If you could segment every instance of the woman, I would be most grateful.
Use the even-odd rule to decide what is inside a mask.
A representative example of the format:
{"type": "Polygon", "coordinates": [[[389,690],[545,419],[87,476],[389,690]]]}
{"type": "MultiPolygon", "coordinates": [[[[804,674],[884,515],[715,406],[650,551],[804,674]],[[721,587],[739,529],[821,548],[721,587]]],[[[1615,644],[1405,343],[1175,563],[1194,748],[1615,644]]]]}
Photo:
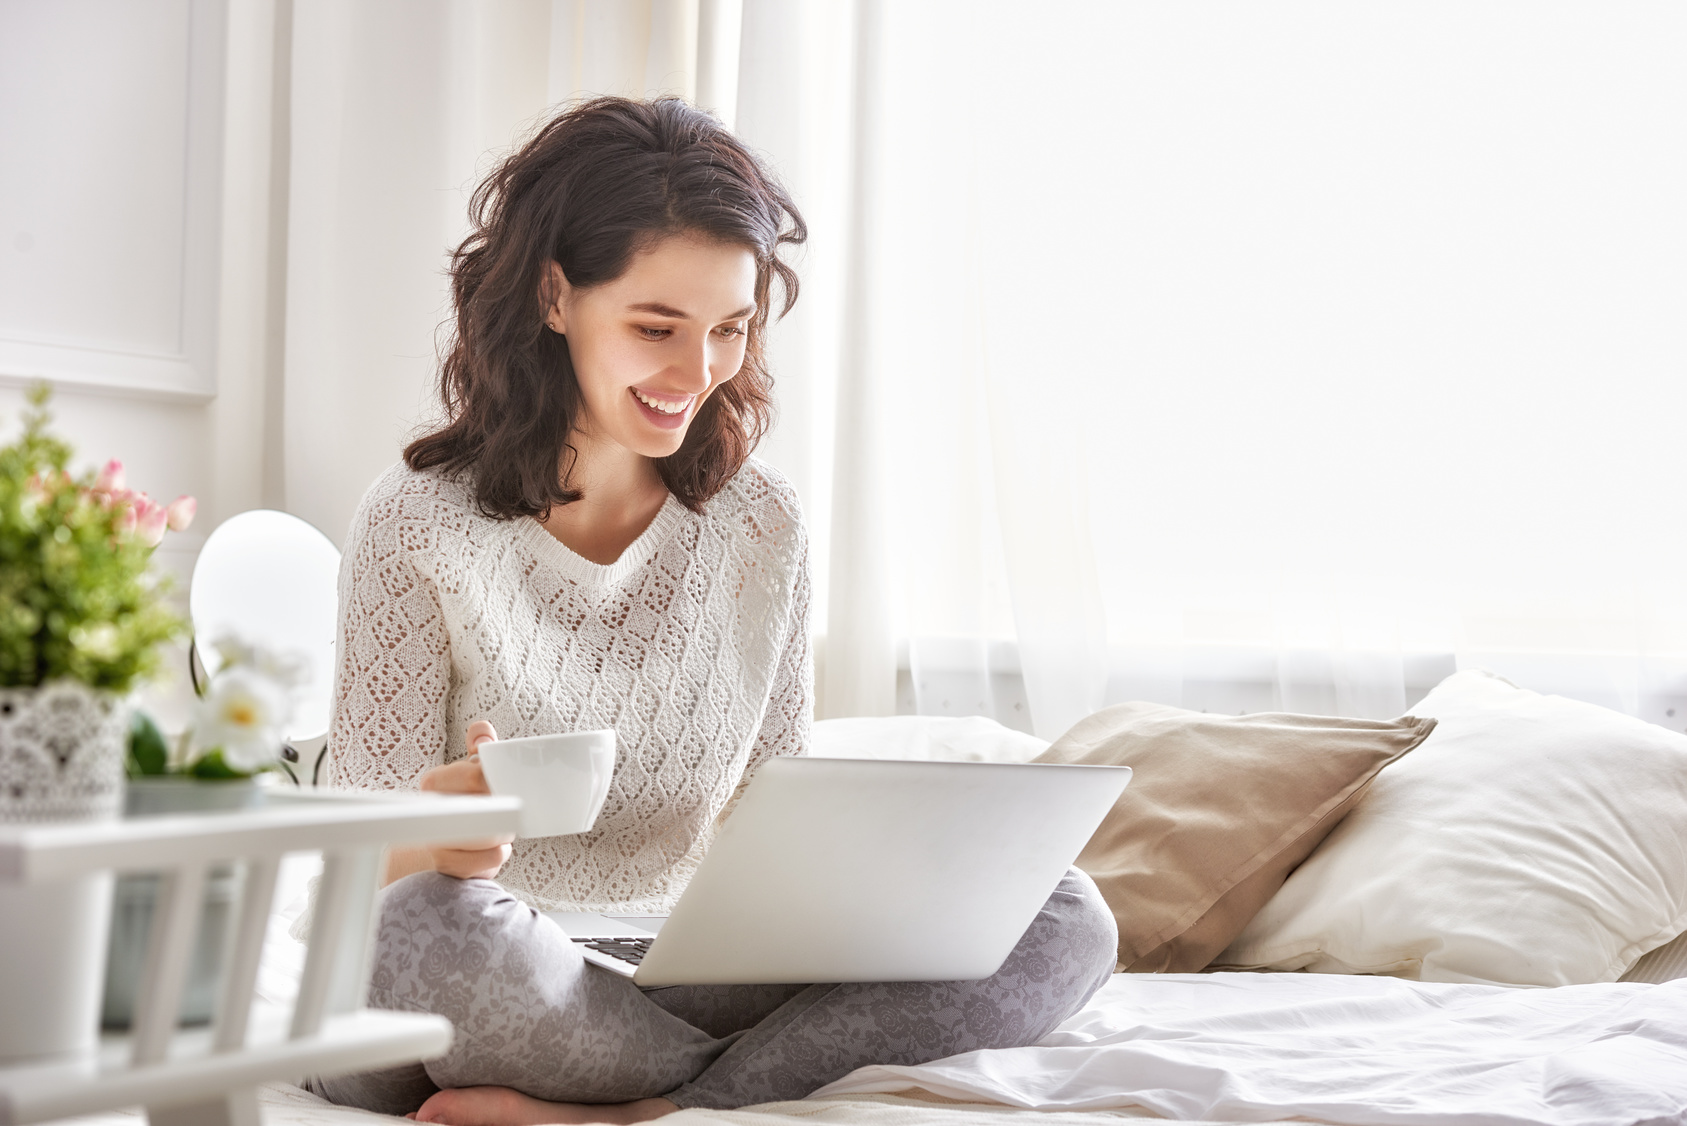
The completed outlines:
{"type": "Polygon", "coordinates": [[[424,1065],[314,1081],[333,1101],[464,1126],[511,1122],[640,1121],[684,1107],[723,1108],[801,1096],[865,1063],[916,1063],[972,1049],[1033,1043],[1082,1005],[1113,969],[1114,922],[1086,876],[1070,872],[999,973],[983,982],[651,988],[591,966],[540,909],[665,915],[755,767],[770,757],[805,753],[812,713],[807,544],[795,495],[778,473],[748,457],[771,411],[763,343],[775,278],[788,311],[798,286],[779,249],[805,240],[803,220],[770,173],[715,120],[680,101],[600,98],[564,113],[507,160],[474,195],[473,232],[452,258],[457,330],[440,376],[447,421],[371,487],[353,524],[342,579],[341,659],[331,742],[335,784],[486,793],[475,749],[482,740],[613,726],[619,750],[610,796],[590,834],[394,852],[388,857],[370,1005],[444,1014],[457,1029],[450,1054],[424,1065]]]}

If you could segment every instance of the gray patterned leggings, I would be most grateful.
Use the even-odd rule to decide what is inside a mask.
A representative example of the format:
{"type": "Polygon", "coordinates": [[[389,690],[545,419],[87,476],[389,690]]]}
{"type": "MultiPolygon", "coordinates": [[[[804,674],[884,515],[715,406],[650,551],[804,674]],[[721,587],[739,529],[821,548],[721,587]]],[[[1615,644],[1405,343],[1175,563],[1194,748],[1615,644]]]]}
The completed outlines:
{"type": "Polygon", "coordinates": [[[1107,981],[1115,962],[1116,932],[1113,918],[1089,877],[1074,868],[1066,875],[996,975],[969,982],[662,987],[642,990],[628,979],[588,964],[559,926],[493,883],[419,872],[391,885],[383,894],[369,1004],[376,1008],[440,1013],[452,1020],[456,1034],[448,1055],[423,1064],[310,1081],[311,1088],[336,1103],[397,1115],[412,1112],[438,1088],[502,1085],[550,1101],[605,1103],[662,1095],[680,1106],[719,1109],[801,1097],[865,1064],[917,1064],[971,1050],[1031,1045],[1075,1012],[1107,981]]]}

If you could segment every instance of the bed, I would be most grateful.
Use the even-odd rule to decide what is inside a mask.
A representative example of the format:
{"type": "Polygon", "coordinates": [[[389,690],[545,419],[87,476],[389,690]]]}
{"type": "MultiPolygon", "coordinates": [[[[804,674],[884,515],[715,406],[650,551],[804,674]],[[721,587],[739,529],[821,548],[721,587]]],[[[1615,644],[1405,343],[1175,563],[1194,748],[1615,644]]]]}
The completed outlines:
{"type": "MultiPolygon", "coordinates": [[[[1270,972],[1118,973],[1080,1012],[1035,1046],[957,1056],[916,1067],[864,1067],[804,1100],[724,1111],[685,1111],[667,1121],[771,1126],[780,1119],[872,1126],[1067,1126],[1143,1118],[1201,1123],[1314,1121],[1361,1126],[1616,1126],[1687,1123],[1687,934],[1635,961],[1622,980],[1539,988],[1348,973],[1270,972]]],[[[1024,761],[1043,753],[1048,744],[985,719],[892,718],[818,723],[812,753],[829,756],[1024,761]]],[[[294,857],[285,868],[257,992],[283,1004],[296,986],[300,947],[287,933],[304,907],[312,858],[294,857]]],[[[292,1085],[270,1084],[260,1100],[270,1126],[349,1126],[383,1117],[332,1106],[292,1085]]],[[[139,1112],[76,1120],[91,1126],[133,1121],[139,1112]]]]}
{"type": "MultiPolygon", "coordinates": [[[[912,1068],[866,1067],[805,1100],[726,1111],[684,1111],[670,1120],[768,1126],[781,1119],[873,1126],[1070,1126],[1129,1118],[1172,1118],[1187,1122],[1287,1122],[1469,1126],[1664,1124],[1687,1121],[1687,978],[1663,983],[1613,983],[1546,990],[1412,982],[1387,977],[1294,973],[1218,973],[1177,975],[1118,974],[1083,1011],[1034,1047],[967,1055],[912,1068]]],[[[260,1096],[269,1126],[346,1126],[383,1117],[330,1105],[296,1087],[272,1083],[260,1096]]],[[[139,1113],[77,1120],[92,1126],[133,1122],[139,1113]]]]}

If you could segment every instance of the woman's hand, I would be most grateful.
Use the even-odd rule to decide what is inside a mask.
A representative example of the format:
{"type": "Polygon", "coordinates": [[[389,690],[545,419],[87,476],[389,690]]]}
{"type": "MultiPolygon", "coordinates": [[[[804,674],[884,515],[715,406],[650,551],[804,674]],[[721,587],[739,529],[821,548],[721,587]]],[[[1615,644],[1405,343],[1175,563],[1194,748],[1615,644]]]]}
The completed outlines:
{"type": "MultiPolygon", "coordinates": [[[[388,882],[410,872],[430,868],[459,879],[494,878],[508,859],[513,833],[482,840],[431,845],[424,850],[393,850],[386,874],[388,882]]],[[[441,793],[490,794],[478,757],[480,744],[497,739],[490,722],[478,721],[468,727],[466,737],[469,756],[451,763],[429,769],[420,776],[419,784],[423,791],[441,793]]]]}

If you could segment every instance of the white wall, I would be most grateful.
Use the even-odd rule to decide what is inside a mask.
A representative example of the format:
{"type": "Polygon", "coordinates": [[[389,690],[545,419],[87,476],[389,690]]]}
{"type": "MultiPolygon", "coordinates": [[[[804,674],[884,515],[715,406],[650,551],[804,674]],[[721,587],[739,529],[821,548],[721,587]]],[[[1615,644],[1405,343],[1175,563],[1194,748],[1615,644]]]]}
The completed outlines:
{"type": "MultiPolygon", "coordinates": [[[[130,485],[163,500],[190,493],[201,503],[193,529],[168,536],[157,557],[183,595],[204,534],[230,514],[281,501],[276,481],[266,481],[265,391],[272,372],[269,242],[275,219],[270,180],[275,0],[12,0],[0,6],[0,144],[9,174],[0,177],[0,434],[15,434],[25,386],[43,376],[54,382],[54,429],[74,445],[79,468],[123,460],[130,485]]],[[[145,692],[145,703],[171,726],[186,707],[185,654],[178,649],[167,658],[172,675],[145,692]]]]}

